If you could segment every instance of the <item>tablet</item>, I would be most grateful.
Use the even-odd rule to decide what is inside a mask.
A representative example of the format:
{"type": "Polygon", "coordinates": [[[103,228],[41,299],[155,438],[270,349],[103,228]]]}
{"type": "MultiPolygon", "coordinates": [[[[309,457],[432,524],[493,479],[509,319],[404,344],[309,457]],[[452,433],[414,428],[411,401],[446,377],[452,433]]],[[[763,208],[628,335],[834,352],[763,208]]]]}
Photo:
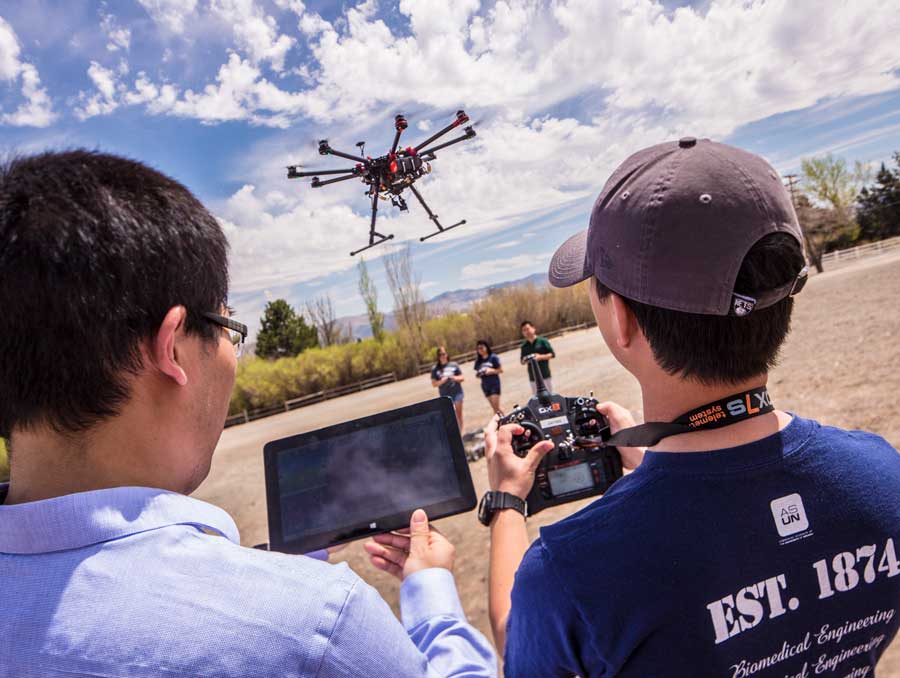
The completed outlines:
{"type": "Polygon", "coordinates": [[[304,553],[379,533],[406,528],[415,509],[423,508],[431,520],[471,510],[476,506],[476,497],[451,399],[443,397],[267,443],[264,448],[264,456],[270,549],[290,553],[304,553]]]}

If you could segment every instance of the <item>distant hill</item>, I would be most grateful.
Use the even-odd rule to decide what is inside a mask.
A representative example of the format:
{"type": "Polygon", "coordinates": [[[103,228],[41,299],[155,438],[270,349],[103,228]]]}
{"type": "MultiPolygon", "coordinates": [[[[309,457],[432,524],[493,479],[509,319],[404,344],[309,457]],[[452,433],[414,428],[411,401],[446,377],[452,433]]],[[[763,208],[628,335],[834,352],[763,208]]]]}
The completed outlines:
{"type": "MultiPolygon", "coordinates": [[[[540,287],[547,283],[547,273],[536,273],[526,277],[478,288],[467,288],[444,292],[430,299],[426,303],[429,312],[437,314],[465,310],[475,302],[484,298],[493,290],[517,286],[533,284],[540,287]]],[[[366,313],[352,316],[343,316],[338,321],[351,326],[352,335],[356,338],[367,338],[371,336],[371,330],[366,313]]],[[[393,313],[385,312],[385,329],[391,331],[397,328],[393,313]]]]}

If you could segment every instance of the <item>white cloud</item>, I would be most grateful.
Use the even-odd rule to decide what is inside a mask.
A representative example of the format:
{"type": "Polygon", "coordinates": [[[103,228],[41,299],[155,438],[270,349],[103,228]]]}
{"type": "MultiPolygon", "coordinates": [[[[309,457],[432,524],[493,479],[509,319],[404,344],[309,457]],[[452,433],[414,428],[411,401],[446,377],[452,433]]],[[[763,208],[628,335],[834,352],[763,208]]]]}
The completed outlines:
{"type": "Polygon", "coordinates": [[[12,86],[21,81],[21,96],[25,99],[13,112],[0,114],[0,125],[46,127],[56,120],[57,114],[53,112],[52,103],[45,88],[41,87],[40,75],[33,64],[20,60],[21,48],[17,37],[11,25],[0,16],[0,85],[4,81],[12,86]]]}
{"type": "Polygon", "coordinates": [[[179,34],[183,32],[186,18],[193,14],[197,5],[197,0],[138,0],[154,21],[166,30],[172,33],[179,34]]]}
{"type": "Polygon", "coordinates": [[[96,61],[92,61],[87,72],[97,91],[92,96],[83,91],[79,93],[78,100],[81,104],[73,110],[75,115],[81,122],[93,116],[109,114],[118,108],[116,73],[104,67],[96,61]]]}
{"type": "Polygon", "coordinates": [[[106,47],[108,51],[114,52],[120,50],[128,51],[130,49],[131,35],[131,29],[120,26],[114,15],[105,12],[102,7],[99,12],[101,20],[100,26],[102,31],[108,40],[106,47]]]}
{"type": "MultiPolygon", "coordinates": [[[[391,139],[390,120],[398,110],[421,111],[403,138],[413,143],[453,118],[448,114],[463,104],[474,117],[486,116],[475,139],[438,154],[433,174],[417,184],[444,224],[466,218],[469,224],[442,237],[445,241],[500,227],[596,193],[611,170],[636,148],[687,134],[721,138],[744,124],[831,98],[838,99],[892,90],[900,86],[895,45],[900,16],[876,0],[836,4],[819,13],[791,1],[710,0],[702,13],[686,6],[670,12],[654,0],[498,0],[492,4],[471,0],[400,0],[395,14],[403,26],[387,25],[372,0],[350,6],[334,23],[308,11],[300,0],[273,0],[272,15],[251,0],[212,0],[201,5],[228,27],[235,43],[213,78],[193,88],[139,71],[129,86],[114,85],[114,97],[108,100],[97,83],[96,106],[141,105],[150,113],[193,118],[208,124],[237,120],[283,128],[301,122],[340,129],[347,144],[368,137],[370,153],[385,151],[391,139]],[[312,58],[300,64],[290,28],[304,35],[312,58]]],[[[353,265],[345,253],[364,242],[369,220],[361,188],[352,181],[317,191],[298,183],[287,189],[281,166],[304,158],[290,155],[292,137],[283,136],[281,150],[249,149],[238,172],[248,184],[218,209],[233,241],[236,286],[287,284],[353,265]]],[[[397,241],[427,233],[430,225],[414,199],[403,216],[382,203],[380,232],[397,232],[397,241]]],[[[183,32],[185,19],[199,10],[197,1],[139,0],[151,15],[171,32],[183,32]]],[[[314,157],[320,168],[340,167],[314,157]]]]}
{"type": "MultiPolygon", "coordinates": [[[[278,8],[300,17],[299,28],[307,36],[314,62],[284,66],[296,40],[253,0],[210,0],[209,11],[232,30],[237,55],[258,71],[250,95],[240,99],[241,116],[232,111],[223,119],[284,126],[303,117],[319,120],[354,120],[382,107],[407,104],[448,111],[465,102],[474,108],[516,111],[525,120],[575,96],[587,96],[583,124],[598,115],[621,126],[654,127],[664,118],[667,129],[698,128],[718,137],[745,123],[784,111],[810,106],[822,98],[866,94],[895,88],[898,84],[893,44],[900,27],[900,14],[887,11],[879,0],[860,0],[811,15],[801,4],[778,0],[748,3],[737,0],[713,0],[704,14],[686,6],[669,13],[655,0],[622,0],[618,2],[501,0],[479,13],[479,0],[400,0],[397,11],[406,25],[395,31],[379,18],[372,0],[352,6],[333,24],[306,10],[300,0],[277,0],[278,8]],[[297,89],[279,87],[262,77],[261,65],[280,73],[300,73],[312,85],[297,89]]],[[[172,30],[183,30],[183,19],[197,8],[196,1],[140,0],[153,17],[172,30]]],[[[171,111],[214,123],[208,108],[187,102],[171,111]]],[[[221,86],[221,71],[203,91],[221,86]]],[[[233,68],[231,56],[222,68],[233,68]]]]}
{"type": "Polygon", "coordinates": [[[287,53],[296,42],[292,37],[279,33],[277,21],[271,16],[267,14],[252,0],[212,0],[211,7],[214,14],[231,26],[239,47],[249,55],[254,64],[268,62],[274,71],[279,72],[283,70],[285,57],[287,53]]]}
{"type": "MultiPolygon", "coordinates": [[[[232,248],[231,267],[235,293],[271,288],[288,283],[308,281],[356,263],[347,255],[362,244],[368,231],[368,218],[354,212],[348,204],[333,201],[333,196],[318,192],[300,204],[295,199],[292,209],[284,210],[283,196],[276,193],[261,194],[255,185],[244,186],[216,210],[232,248]]],[[[395,232],[398,219],[389,217],[378,228],[385,233],[395,232]]]]}
{"type": "Polygon", "coordinates": [[[11,26],[0,16],[0,79],[7,80],[14,80],[19,74],[21,64],[19,60],[20,48],[17,37],[11,26]]]}
{"type": "Polygon", "coordinates": [[[481,261],[464,266],[461,272],[461,278],[477,280],[490,278],[515,271],[539,269],[547,263],[552,256],[553,252],[547,252],[538,254],[525,254],[512,257],[481,261]]]}

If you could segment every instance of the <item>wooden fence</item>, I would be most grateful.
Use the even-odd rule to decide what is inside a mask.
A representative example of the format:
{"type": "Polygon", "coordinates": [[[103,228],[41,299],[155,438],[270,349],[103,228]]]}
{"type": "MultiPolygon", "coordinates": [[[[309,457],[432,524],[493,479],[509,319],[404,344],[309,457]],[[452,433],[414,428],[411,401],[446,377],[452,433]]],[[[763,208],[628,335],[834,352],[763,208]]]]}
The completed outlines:
{"type": "Polygon", "coordinates": [[[225,422],[225,428],[229,427],[300,408],[309,405],[352,393],[361,391],[397,381],[396,375],[392,373],[339,387],[328,389],[285,401],[279,405],[251,410],[247,410],[227,418],[225,422]]]}
{"type": "Polygon", "coordinates": [[[888,252],[900,248],[900,236],[895,237],[851,248],[829,252],[822,256],[822,264],[842,262],[862,258],[860,257],[888,252]]]}
{"type": "MultiPolygon", "coordinates": [[[[228,417],[225,421],[226,428],[282,413],[327,400],[373,388],[397,381],[395,373],[385,375],[343,386],[325,390],[285,401],[281,404],[269,407],[243,411],[239,413],[228,417]]],[[[548,332],[542,335],[548,338],[552,338],[567,332],[593,327],[594,323],[585,323],[548,332]]],[[[515,340],[493,347],[497,353],[517,348],[522,340],[515,340]]],[[[471,351],[461,354],[452,356],[451,360],[458,362],[466,362],[474,359],[477,352],[471,351]]],[[[418,375],[430,372],[433,363],[419,365],[418,375]]]]}

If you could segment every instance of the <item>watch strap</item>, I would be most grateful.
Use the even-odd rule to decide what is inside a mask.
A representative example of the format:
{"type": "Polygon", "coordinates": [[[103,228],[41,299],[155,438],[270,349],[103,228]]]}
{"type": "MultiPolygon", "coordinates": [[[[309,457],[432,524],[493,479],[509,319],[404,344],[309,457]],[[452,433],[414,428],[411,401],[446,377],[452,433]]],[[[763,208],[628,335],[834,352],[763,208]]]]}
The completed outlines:
{"type": "Polygon", "coordinates": [[[482,498],[478,511],[478,518],[485,526],[489,526],[495,513],[500,510],[513,509],[517,511],[525,517],[527,517],[527,502],[519,497],[510,493],[495,491],[488,491],[482,498]]]}

